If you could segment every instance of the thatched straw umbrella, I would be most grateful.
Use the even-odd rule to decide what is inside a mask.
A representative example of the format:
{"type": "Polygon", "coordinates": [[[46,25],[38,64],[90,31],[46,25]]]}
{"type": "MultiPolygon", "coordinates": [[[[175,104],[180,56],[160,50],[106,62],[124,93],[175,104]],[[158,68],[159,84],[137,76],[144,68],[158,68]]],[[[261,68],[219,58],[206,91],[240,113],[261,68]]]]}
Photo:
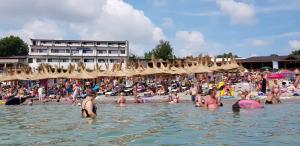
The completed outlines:
{"type": "Polygon", "coordinates": [[[69,76],[67,77],[70,79],[93,79],[96,77],[92,75],[94,74],[88,72],[83,64],[81,64],[79,65],[79,69],[78,71],[73,68],[69,76]]]}

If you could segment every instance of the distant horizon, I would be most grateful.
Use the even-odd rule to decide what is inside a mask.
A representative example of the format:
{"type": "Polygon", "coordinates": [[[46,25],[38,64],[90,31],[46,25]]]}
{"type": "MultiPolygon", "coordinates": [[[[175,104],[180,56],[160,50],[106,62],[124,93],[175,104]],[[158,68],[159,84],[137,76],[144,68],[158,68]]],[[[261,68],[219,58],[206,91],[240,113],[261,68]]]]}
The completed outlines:
{"type": "Polygon", "coordinates": [[[231,52],[243,58],[254,56],[267,56],[271,54],[288,55],[294,50],[300,50],[300,14],[300,0],[289,0],[285,1],[275,0],[253,0],[249,1],[239,0],[148,0],[141,1],[135,0],[79,0],[75,1],[59,0],[43,0],[21,1],[13,0],[9,1],[1,0],[0,10],[0,38],[10,35],[19,36],[28,43],[30,38],[74,40],[128,40],[130,45],[130,52],[140,56],[152,49],[157,45],[159,40],[164,40],[169,41],[174,50],[176,56],[181,57],[193,55],[202,53],[214,56],[225,53],[231,52]]]}

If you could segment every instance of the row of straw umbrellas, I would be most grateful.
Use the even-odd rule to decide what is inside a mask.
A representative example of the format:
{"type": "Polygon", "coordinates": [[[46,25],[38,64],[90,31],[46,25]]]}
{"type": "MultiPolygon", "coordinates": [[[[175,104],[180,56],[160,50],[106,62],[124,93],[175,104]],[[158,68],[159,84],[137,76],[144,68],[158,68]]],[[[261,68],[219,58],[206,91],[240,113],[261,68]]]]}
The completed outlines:
{"type": "Polygon", "coordinates": [[[122,63],[113,64],[111,69],[107,64],[103,70],[98,64],[95,65],[93,70],[89,71],[83,63],[78,64],[77,70],[75,65],[69,64],[68,68],[66,69],[56,66],[52,67],[51,65],[45,64],[41,64],[38,68],[34,73],[30,67],[17,68],[16,66],[9,69],[4,66],[4,72],[0,80],[2,82],[8,81],[25,80],[31,80],[54,79],[60,78],[69,79],[93,79],[101,77],[128,77],[137,76],[160,75],[173,75],[192,74],[196,74],[216,72],[224,72],[228,71],[239,70],[243,68],[237,62],[233,57],[225,63],[224,58],[220,66],[216,64],[216,59],[209,67],[209,60],[206,58],[201,58],[201,57],[195,60],[191,60],[185,63],[178,62],[168,63],[164,63],[161,59],[157,60],[152,58],[152,66],[147,65],[146,67],[142,65],[138,62],[137,65],[128,64],[122,69],[122,63]]]}

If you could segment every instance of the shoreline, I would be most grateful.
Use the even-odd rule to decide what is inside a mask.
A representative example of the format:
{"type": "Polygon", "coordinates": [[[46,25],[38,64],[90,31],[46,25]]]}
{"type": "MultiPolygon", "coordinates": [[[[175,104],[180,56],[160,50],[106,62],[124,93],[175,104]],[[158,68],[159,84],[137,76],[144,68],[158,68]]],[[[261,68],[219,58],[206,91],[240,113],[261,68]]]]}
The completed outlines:
{"type": "MultiPolygon", "coordinates": [[[[164,95],[164,96],[142,97],[140,98],[145,102],[139,104],[158,103],[168,103],[168,95],[164,95]]],[[[117,106],[116,102],[118,98],[118,96],[110,96],[106,97],[105,95],[100,95],[102,96],[97,96],[95,100],[95,103],[100,104],[116,104],[117,106]]],[[[180,95],[180,103],[192,103],[190,95],[187,95],[184,94],[180,95]]],[[[53,100],[45,102],[39,102],[37,98],[33,98],[34,100],[33,105],[52,104],[57,104],[56,100],[53,100]]],[[[286,101],[300,100],[300,96],[288,96],[284,97],[281,97],[281,100],[286,101]]],[[[240,98],[235,97],[234,98],[226,99],[222,99],[222,102],[229,103],[233,103],[239,99],[240,98]]],[[[133,96],[126,96],[126,103],[131,104],[135,104],[133,96]]],[[[62,98],[58,104],[67,104],[71,105],[71,101],[70,100],[66,98],[62,98]]],[[[266,98],[266,96],[259,96],[258,98],[261,100],[265,100],[266,98]]],[[[27,105],[29,101],[25,101],[22,105],[27,105]]],[[[81,100],[78,100],[78,102],[79,104],[81,100]]]]}

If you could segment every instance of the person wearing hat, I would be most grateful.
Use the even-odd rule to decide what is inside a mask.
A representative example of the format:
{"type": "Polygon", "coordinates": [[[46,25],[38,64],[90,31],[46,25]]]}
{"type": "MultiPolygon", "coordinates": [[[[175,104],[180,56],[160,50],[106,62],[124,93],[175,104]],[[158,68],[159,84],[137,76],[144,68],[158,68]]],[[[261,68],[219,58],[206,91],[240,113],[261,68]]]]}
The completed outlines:
{"type": "Polygon", "coordinates": [[[96,94],[95,92],[91,90],[87,90],[86,93],[87,93],[87,97],[82,101],[81,108],[81,115],[82,117],[91,118],[95,118],[96,116],[97,107],[95,105],[95,100],[96,94]]]}

